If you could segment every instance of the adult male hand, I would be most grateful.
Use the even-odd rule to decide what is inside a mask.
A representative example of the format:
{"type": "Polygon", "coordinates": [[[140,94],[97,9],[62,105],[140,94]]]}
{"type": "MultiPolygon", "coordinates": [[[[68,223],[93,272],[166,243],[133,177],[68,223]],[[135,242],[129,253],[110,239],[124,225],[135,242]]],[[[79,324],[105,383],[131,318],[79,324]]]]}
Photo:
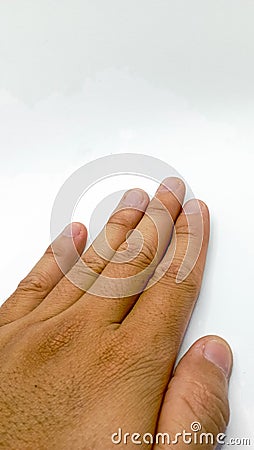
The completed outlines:
{"type": "Polygon", "coordinates": [[[226,342],[217,336],[207,336],[196,342],[173,371],[176,358],[201,286],[209,237],[209,211],[202,201],[189,200],[182,209],[185,193],[184,183],[177,178],[168,178],[162,183],[151,202],[145,192],[137,188],[127,192],[94,244],[84,252],[87,234],[85,226],[74,222],[58,237],[0,310],[0,449],[44,450],[136,448],[149,449],[215,448],[216,443],[186,444],[179,435],[178,443],[163,441],[162,434],[167,433],[172,439],[184,430],[189,431],[193,421],[202,424],[202,432],[210,432],[214,436],[224,431],[229,418],[227,392],[232,363],[231,351],[226,342]],[[178,281],[182,269],[185,275],[178,281]]]}

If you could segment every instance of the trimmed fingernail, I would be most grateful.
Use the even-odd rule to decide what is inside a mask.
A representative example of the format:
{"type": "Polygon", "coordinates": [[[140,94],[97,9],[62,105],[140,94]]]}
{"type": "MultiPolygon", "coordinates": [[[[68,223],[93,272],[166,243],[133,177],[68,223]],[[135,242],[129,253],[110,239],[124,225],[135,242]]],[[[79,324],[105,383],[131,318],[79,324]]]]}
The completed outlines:
{"type": "Polygon", "coordinates": [[[197,213],[201,214],[201,206],[198,200],[194,199],[189,201],[184,205],[183,209],[184,213],[189,215],[190,214],[197,214],[197,213]]]}
{"type": "Polygon", "coordinates": [[[143,191],[138,189],[134,189],[127,191],[124,195],[121,201],[121,203],[125,205],[126,206],[134,207],[135,206],[142,206],[145,202],[145,196],[143,191]]]}
{"type": "Polygon", "coordinates": [[[81,228],[80,224],[76,223],[71,223],[73,224],[69,224],[64,230],[62,234],[63,236],[68,237],[76,237],[80,234],[81,228]]]}
{"type": "Polygon", "coordinates": [[[203,349],[203,353],[205,358],[214,364],[218,367],[223,371],[227,378],[229,378],[231,372],[232,364],[232,355],[229,346],[225,343],[214,339],[206,342],[203,349]]]}
{"type": "Polygon", "coordinates": [[[180,178],[174,177],[169,177],[165,179],[164,179],[160,185],[157,191],[157,192],[161,192],[172,191],[176,193],[182,191],[185,187],[184,183],[180,178]]]}

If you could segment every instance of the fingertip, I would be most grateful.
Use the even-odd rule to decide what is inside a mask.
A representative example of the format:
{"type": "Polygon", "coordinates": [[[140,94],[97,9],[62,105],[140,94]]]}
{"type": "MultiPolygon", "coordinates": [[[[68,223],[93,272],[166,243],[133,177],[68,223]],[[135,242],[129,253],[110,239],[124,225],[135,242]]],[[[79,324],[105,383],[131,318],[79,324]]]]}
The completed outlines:
{"type": "Polygon", "coordinates": [[[177,177],[166,177],[161,183],[157,191],[158,192],[171,191],[175,192],[176,191],[181,191],[186,190],[186,187],[184,182],[181,178],[177,177]]]}
{"type": "Polygon", "coordinates": [[[138,208],[143,210],[148,204],[150,200],[149,196],[148,195],[143,189],[138,188],[134,188],[125,192],[118,206],[119,207],[121,208],[123,206],[131,208],[138,208]]]}
{"type": "Polygon", "coordinates": [[[184,205],[182,209],[182,215],[187,222],[190,227],[194,226],[195,228],[197,225],[200,231],[203,235],[204,243],[206,243],[206,248],[209,242],[210,228],[210,215],[208,207],[204,201],[197,199],[189,199],[184,205]]]}
{"type": "Polygon", "coordinates": [[[64,230],[63,229],[62,235],[66,237],[71,237],[75,239],[79,237],[82,238],[86,236],[87,236],[87,232],[86,228],[82,223],[78,222],[73,222],[69,224],[68,224],[64,230]]]}
{"type": "Polygon", "coordinates": [[[87,237],[87,230],[86,226],[82,223],[78,222],[74,222],[73,224],[77,229],[78,230],[79,228],[79,233],[78,231],[76,237],[85,238],[87,237]]]}
{"type": "Polygon", "coordinates": [[[210,220],[210,213],[209,209],[207,205],[204,201],[198,199],[198,200],[201,210],[203,217],[206,217],[209,222],[210,220]]]}
{"type": "Polygon", "coordinates": [[[161,183],[157,190],[155,195],[156,197],[162,194],[162,195],[170,193],[173,193],[176,197],[181,205],[183,204],[184,199],[186,191],[186,187],[184,182],[181,178],[175,177],[166,177],[161,183]]]}
{"type": "Polygon", "coordinates": [[[205,202],[199,199],[193,198],[192,198],[185,203],[183,207],[183,212],[184,210],[185,214],[189,214],[202,213],[202,215],[208,215],[209,217],[209,211],[208,207],[205,202]]]}
{"type": "Polygon", "coordinates": [[[202,352],[203,357],[208,361],[216,366],[224,373],[227,378],[231,378],[230,377],[232,371],[233,361],[233,353],[231,348],[227,341],[220,337],[216,335],[208,335],[200,339],[192,346],[197,350],[202,352]]]}

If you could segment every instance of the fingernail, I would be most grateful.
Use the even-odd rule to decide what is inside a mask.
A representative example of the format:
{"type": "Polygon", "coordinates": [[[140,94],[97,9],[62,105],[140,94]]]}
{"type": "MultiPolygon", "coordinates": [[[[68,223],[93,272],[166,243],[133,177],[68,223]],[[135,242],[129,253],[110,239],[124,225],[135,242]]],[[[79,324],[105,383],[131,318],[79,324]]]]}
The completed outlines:
{"type": "Polygon", "coordinates": [[[127,191],[124,195],[121,201],[121,204],[123,204],[126,206],[134,207],[137,206],[142,206],[145,202],[145,196],[143,191],[138,189],[134,189],[127,191]]]}
{"type": "Polygon", "coordinates": [[[227,378],[229,378],[231,372],[232,364],[232,357],[230,349],[227,344],[217,340],[213,339],[214,340],[207,341],[205,345],[204,346],[203,353],[205,358],[214,364],[218,367],[223,371],[227,378]]]}
{"type": "Polygon", "coordinates": [[[80,234],[81,228],[80,224],[76,223],[71,223],[73,224],[69,224],[64,230],[62,234],[63,236],[68,237],[76,237],[80,234]]]}
{"type": "Polygon", "coordinates": [[[188,215],[191,214],[197,214],[197,213],[201,214],[201,206],[198,200],[194,199],[189,201],[184,205],[183,209],[184,213],[188,215]]]}
{"type": "Polygon", "coordinates": [[[174,177],[169,177],[165,179],[164,179],[160,185],[157,191],[158,192],[162,192],[171,191],[176,193],[181,192],[183,191],[185,187],[184,183],[180,178],[174,177]]]}

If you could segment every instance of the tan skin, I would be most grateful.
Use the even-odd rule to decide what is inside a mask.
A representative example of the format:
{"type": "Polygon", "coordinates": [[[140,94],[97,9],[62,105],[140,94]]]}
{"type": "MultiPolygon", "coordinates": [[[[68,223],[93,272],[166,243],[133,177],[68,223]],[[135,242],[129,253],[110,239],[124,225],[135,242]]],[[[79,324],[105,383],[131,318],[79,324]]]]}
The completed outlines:
{"type": "MultiPolygon", "coordinates": [[[[107,238],[113,250],[111,254],[99,255],[92,246],[83,253],[87,235],[85,227],[81,224],[72,224],[72,237],[60,235],[0,309],[0,448],[17,450],[56,449],[91,449],[136,448],[137,444],[131,441],[132,434],[167,432],[173,437],[175,433],[190,429],[191,422],[198,421],[202,424],[202,431],[209,431],[215,435],[225,430],[229,417],[227,392],[232,360],[230,348],[224,340],[215,336],[206,336],[195,343],[173,371],[174,365],[183,337],[200,290],[209,239],[209,213],[205,204],[199,200],[200,212],[195,211],[196,200],[189,201],[185,211],[181,204],[184,199],[184,185],[178,178],[164,181],[165,187],[158,190],[151,202],[145,192],[136,189],[131,191],[131,207],[126,194],[118,209],[111,216],[105,228],[107,238]],[[119,288],[112,278],[127,278],[138,274],[151,263],[158,247],[157,230],[162,231],[163,237],[153,277],[159,279],[145,290],[147,280],[136,278],[140,292],[130,294],[127,284],[123,284],[121,295],[117,298],[119,288]],[[198,240],[196,222],[198,215],[202,214],[203,230],[202,247],[192,269],[184,281],[176,284],[176,278],[189,242],[190,260],[198,240]],[[143,236],[143,249],[130,261],[121,263],[121,255],[128,249],[135,249],[138,234],[143,236]],[[93,272],[95,277],[86,277],[80,269],[73,245],[93,272]],[[63,275],[56,258],[66,274],[76,271],[77,279],[84,277],[86,292],[63,275]],[[115,445],[110,437],[120,428],[130,435],[128,442],[115,445]],[[174,221],[176,252],[172,252],[171,234],[174,221]],[[169,256],[172,260],[162,277],[161,268],[169,256]],[[127,242],[125,237],[133,228],[140,233],[131,233],[127,242]],[[133,205],[134,196],[139,201],[137,210],[133,205]],[[171,225],[166,212],[172,217],[171,225]]],[[[186,445],[180,440],[177,445],[142,443],[137,446],[142,449],[213,449],[216,445],[186,445]]],[[[97,238],[97,244],[103,245],[104,234],[97,238]]]]}

